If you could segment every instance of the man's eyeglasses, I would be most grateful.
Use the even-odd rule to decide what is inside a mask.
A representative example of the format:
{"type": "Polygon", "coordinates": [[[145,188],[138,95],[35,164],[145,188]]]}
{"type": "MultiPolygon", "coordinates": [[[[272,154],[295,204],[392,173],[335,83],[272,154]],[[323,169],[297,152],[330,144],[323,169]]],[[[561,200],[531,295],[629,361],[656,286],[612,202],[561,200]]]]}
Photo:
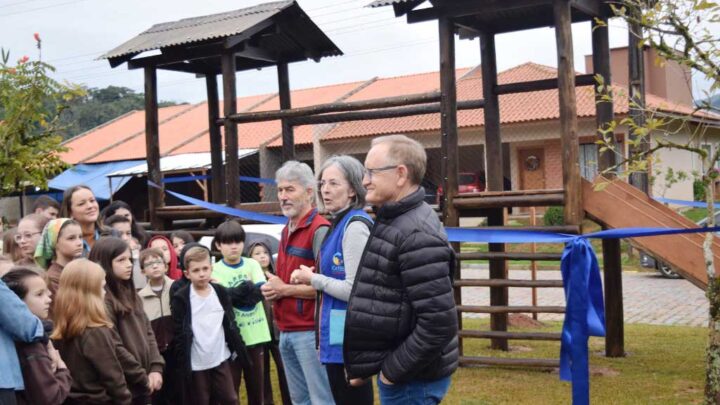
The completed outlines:
{"type": "Polygon", "coordinates": [[[150,261],[143,263],[143,268],[153,268],[157,266],[164,265],[164,262],[160,260],[156,260],[154,261],[150,261]]]}
{"type": "Polygon", "coordinates": [[[37,235],[43,233],[41,232],[36,232],[32,233],[28,233],[18,234],[14,235],[14,239],[16,243],[20,243],[23,239],[27,240],[31,240],[34,235],[37,235]]]}
{"type": "Polygon", "coordinates": [[[378,168],[364,168],[364,176],[367,176],[369,180],[372,180],[373,175],[379,172],[395,169],[399,167],[399,165],[389,165],[391,166],[386,166],[378,168]]]}

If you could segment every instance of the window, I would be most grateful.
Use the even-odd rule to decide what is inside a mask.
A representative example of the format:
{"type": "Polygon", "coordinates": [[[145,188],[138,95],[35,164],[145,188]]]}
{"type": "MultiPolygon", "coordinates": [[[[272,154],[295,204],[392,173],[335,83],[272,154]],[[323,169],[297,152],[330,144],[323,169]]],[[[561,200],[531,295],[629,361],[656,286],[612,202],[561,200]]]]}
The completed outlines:
{"type": "Polygon", "coordinates": [[[591,182],[598,174],[598,167],[597,163],[598,157],[598,144],[581,144],[579,150],[581,176],[591,182]]]}

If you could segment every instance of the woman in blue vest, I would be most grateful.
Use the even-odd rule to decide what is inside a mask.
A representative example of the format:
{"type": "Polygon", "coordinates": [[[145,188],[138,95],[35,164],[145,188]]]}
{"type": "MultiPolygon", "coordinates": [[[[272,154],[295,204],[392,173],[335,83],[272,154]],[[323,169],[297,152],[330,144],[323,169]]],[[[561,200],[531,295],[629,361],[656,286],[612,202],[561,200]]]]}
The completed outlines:
{"type": "Polygon", "coordinates": [[[346,155],[332,157],[325,161],[319,172],[318,197],[327,212],[331,217],[331,227],[322,244],[316,264],[317,272],[312,268],[302,266],[291,275],[291,282],[310,285],[318,291],[321,300],[316,315],[316,334],[319,347],[320,360],[326,367],[333,396],[336,404],[373,404],[373,391],[371,379],[361,386],[350,386],[345,377],[342,345],[347,304],[362,254],[369,237],[372,220],[364,211],[366,191],[362,184],[364,167],[357,159],[346,155]]]}

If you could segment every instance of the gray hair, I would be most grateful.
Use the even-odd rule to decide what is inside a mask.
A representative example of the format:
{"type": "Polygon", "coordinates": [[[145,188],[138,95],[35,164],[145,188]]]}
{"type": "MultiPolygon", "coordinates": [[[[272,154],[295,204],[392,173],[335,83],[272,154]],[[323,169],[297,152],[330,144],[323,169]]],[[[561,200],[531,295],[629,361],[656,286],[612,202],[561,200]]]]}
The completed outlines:
{"type": "Polygon", "coordinates": [[[372,140],[371,147],[385,143],[389,143],[388,152],[388,158],[396,164],[405,165],[408,169],[408,178],[416,185],[420,185],[425,175],[427,163],[427,157],[425,149],[419,141],[400,134],[378,137],[372,140]]]}
{"type": "MultiPolygon", "coordinates": [[[[323,164],[318,172],[318,180],[320,180],[324,171],[329,167],[333,165],[337,166],[344,176],[350,185],[351,189],[355,192],[355,199],[351,206],[356,209],[363,209],[366,203],[365,198],[367,191],[363,185],[364,167],[362,163],[354,157],[347,155],[336,155],[327,159],[323,164]]],[[[323,201],[318,188],[319,201],[323,201]]]]}
{"type": "Polygon", "coordinates": [[[316,189],[316,184],[313,172],[309,165],[295,160],[285,162],[276,172],[275,175],[276,182],[284,181],[298,183],[303,187],[313,189],[313,196],[316,189]]]}

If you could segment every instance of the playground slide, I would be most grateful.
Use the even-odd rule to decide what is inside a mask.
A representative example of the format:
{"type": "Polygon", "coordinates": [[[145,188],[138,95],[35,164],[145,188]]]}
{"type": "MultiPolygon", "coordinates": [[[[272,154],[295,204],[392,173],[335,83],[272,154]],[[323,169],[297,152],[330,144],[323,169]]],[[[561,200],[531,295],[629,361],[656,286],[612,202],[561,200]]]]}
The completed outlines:
{"type": "MultiPolygon", "coordinates": [[[[600,191],[595,191],[592,183],[583,181],[583,203],[586,214],[589,218],[609,228],[641,227],[696,228],[696,224],[662,204],[654,200],[624,181],[616,180],[600,191]]],[[[706,235],[703,233],[634,238],[633,244],[669,265],[678,273],[701,289],[706,289],[707,279],[702,247],[706,235]]],[[[720,242],[715,235],[713,245],[716,273],[720,267],[720,242]]]]}

